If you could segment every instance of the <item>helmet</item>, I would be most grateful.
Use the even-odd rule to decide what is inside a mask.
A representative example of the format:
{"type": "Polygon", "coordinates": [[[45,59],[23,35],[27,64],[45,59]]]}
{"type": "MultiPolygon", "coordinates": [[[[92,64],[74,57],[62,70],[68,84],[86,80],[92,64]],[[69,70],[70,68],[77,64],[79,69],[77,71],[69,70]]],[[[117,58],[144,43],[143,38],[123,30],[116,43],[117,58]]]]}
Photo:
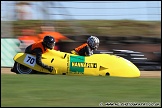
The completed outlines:
{"type": "Polygon", "coordinates": [[[44,43],[45,47],[51,50],[52,50],[55,45],[55,41],[54,37],[50,36],[45,36],[43,40],[43,45],[44,43]]]}
{"type": "Polygon", "coordinates": [[[91,49],[96,50],[97,50],[97,49],[99,46],[99,39],[98,38],[94,36],[90,36],[87,40],[87,42],[91,49]]]}

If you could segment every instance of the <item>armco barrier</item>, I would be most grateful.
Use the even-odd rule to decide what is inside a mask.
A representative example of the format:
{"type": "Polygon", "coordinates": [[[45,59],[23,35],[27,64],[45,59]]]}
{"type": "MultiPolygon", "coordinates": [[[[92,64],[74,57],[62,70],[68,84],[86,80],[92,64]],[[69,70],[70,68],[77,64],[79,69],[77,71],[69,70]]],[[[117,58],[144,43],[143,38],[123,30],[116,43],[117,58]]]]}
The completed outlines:
{"type": "Polygon", "coordinates": [[[14,63],[13,58],[15,55],[17,53],[21,51],[19,47],[20,42],[19,41],[18,39],[8,38],[1,38],[1,67],[12,67],[14,63]]]}

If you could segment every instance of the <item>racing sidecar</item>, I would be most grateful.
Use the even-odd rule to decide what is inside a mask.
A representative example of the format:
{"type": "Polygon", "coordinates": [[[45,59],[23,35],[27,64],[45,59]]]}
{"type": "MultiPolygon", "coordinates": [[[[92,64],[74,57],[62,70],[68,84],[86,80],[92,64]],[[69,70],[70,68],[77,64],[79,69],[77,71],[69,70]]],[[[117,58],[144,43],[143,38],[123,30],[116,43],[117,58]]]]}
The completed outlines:
{"type": "Polygon", "coordinates": [[[14,67],[15,73],[20,74],[28,74],[43,73],[55,75],[82,75],[101,76],[108,76],[127,77],[138,77],[140,76],[140,72],[139,70],[133,63],[126,59],[122,57],[117,56],[112,54],[94,54],[90,56],[83,56],[75,55],[70,53],[53,50],[49,50],[49,51],[43,54],[42,57],[42,62],[49,65],[54,67],[54,71],[53,69],[52,73],[36,64],[36,59],[35,55],[33,55],[25,53],[17,53],[14,58],[13,58],[15,62],[14,67]]]}

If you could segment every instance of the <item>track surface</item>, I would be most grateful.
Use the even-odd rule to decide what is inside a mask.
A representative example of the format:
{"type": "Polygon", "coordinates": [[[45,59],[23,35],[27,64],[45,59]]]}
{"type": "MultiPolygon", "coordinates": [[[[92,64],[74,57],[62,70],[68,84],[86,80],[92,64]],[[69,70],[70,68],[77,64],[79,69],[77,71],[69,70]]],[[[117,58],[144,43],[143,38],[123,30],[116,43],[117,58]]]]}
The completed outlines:
{"type": "MultiPolygon", "coordinates": [[[[141,71],[141,77],[145,77],[148,78],[146,77],[151,78],[161,78],[161,71],[141,71]]],[[[9,70],[12,68],[1,68],[1,74],[16,74],[12,72],[9,70]]]]}

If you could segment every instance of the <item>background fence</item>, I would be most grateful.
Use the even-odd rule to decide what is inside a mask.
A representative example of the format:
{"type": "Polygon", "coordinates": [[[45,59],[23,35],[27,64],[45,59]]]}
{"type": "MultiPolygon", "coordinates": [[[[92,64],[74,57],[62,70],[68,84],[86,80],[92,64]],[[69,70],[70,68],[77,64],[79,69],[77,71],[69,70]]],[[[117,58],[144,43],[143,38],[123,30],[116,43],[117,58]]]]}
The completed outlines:
{"type": "MultiPolygon", "coordinates": [[[[43,23],[51,23],[51,20],[60,20],[60,19],[68,21],[69,25],[69,27],[75,29],[75,31],[79,31],[80,34],[87,34],[87,32],[82,26],[74,20],[120,20],[124,19],[133,20],[157,21],[161,21],[161,1],[2,1],[1,4],[1,36],[4,37],[10,37],[12,34],[12,21],[19,20],[42,20],[43,23]],[[2,21],[6,21],[7,22],[2,22],[2,21]]],[[[56,27],[61,27],[63,26],[57,25],[55,22],[54,25],[56,27]]]]}
{"type": "Polygon", "coordinates": [[[26,16],[26,18],[22,17],[20,18],[25,19],[46,20],[50,19],[54,20],[61,19],[67,20],[72,19],[76,19],[81,20],[88,19],[93,20],[91,19],[108,20],[119,20],[123,19],[138,20],[145,20],[149,21],[154,20],[161,20],[161,1],[2,1],[1,4],[1,10],[1,20],[10,19],[15,20],[19,18],[16,12],[20,13],[24,11],[24,16],[26,16]],[[30,17],[27,15],[31,15],[30,17]],[[23,7],[25,8],[20,8],[23,7]]]}

